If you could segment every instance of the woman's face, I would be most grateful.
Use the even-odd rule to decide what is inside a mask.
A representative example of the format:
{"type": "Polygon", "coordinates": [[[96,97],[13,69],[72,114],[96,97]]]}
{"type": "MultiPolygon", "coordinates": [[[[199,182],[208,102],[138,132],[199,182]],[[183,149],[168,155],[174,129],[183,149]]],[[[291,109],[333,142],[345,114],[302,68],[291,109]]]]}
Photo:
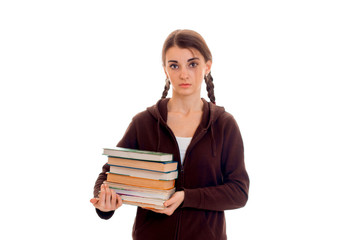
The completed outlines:
{"type": "Polygon", "coordinates": [[[200,98],[201,87],[204,76],[210,72],[212,61],[205,62],[204,58],[199,51],[195,49],[191,49],[181,48],[175,46],[168,49],[165,55],[165,63],[164,70],[167,77],[171,82],[173,90],[173,96],[176,95],[181,96],[198,95],[200,98]]]}

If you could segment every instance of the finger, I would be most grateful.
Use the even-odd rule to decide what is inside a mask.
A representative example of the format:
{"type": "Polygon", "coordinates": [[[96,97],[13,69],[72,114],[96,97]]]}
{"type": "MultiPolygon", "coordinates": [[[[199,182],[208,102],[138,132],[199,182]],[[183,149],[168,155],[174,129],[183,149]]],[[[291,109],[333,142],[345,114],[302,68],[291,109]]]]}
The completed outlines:
{"type": "Polygon", "coordinates": [[[106,191],[105,199],[106,197],[105,202],[105,206],[107,207],[111,207],[111,192],[108,186],[105,184],[105,193],[106,191]]]}
{"type": "Polygon", "coordinates": [[[105,194],[106,196],[105,187],[103,183],[101,186],[101,191],[99,197],[99,204],[102,206],[106,205],[105,204],[105,194]]]}
{"type": "Polygon", "coordinates": [[[162,214],[165,214],[169,216],[172,215],[175,209],[174,207],[168,207],[170,208],[160,209],[148,209],[151,210],[154,212],[162,214]]]}
{"type": "Polygon", "coordinates": [[[164,202],[164,206],[167,207],[171,206],[171,205],[175,204],[177,205],[176,208],[184,201],[184,192],[182,191],[178,191],[180,192],[175,192],[172,196],[171,198],[164,202]]]}
{"type": "Polygon", "coordinates": [[[164,212],[164,210],[154,209],[149,209],[147,210],[152,210],[154,212],[163,214],[164,212]]]}
{"type": "Polygon", "coordinates": [[[116,197],[117,200],[116,209],[120,207],[121,205],[122,207],[122,201],[121,196],[117,194],[116,197]]]}
{"type": "Polygon", "coordinates": [[[171,206],[166,208],[163,210],[163,214],[165,214],[169,216],[173,214],[173,213],[177,207],[176,208],[175,204],[171,205],[171,206]]]}
{"type": "Polygon", "coordinates": [[[116,207],[116,199],[117,201],[116,195],[117,195],[113,189],[110,189],[111,195],[111,207],[113,211],[116,207]]]}
{"type": "Polygon", "coordinates": [[[167,207],[171,206],[173,204],[177,201],[176,196],[173,195],[171,198],[164,202],[164,206],[167,207]]]}
{"type": "Polygon", "coordinates": [[[94,205],[98,203],[99,199],[97,198],[93,198],[89,200],[91,201],[90,202],[94,205]]]}

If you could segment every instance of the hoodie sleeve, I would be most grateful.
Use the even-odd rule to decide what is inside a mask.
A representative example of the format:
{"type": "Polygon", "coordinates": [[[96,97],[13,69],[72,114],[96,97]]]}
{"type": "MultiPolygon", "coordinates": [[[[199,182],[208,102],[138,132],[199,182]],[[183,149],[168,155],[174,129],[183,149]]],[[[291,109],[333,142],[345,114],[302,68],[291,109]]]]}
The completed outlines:
{"type": "Polygon", "coordinates": [[[243,143],[239,128],[234,118],[232,116],[227,118],[226,124],[224,129],[223,148],[221,154],[221,168],[223,183],[219,185],[215,186],[192,189],[184,189],[185,193],[185,198],[182,207],[186,207],[216,211],[221,211],[239,208],[245,206],[248,198],[249,178],[245,168],[243,143]]]}
{"type": "MultiPolygon", "coordinates": [[[[102,171],[99,175],[95,183],[94,190],[93,195],[94,193],[94,197],[98,197],[98,194],[100,190],[100,188],[102,184],[106,179],[107,178],[106,173],[107,172],[109,171],[109,166],[108,164],[104,164],[102,171]]],[[[106,212],[100,211],[99,209],[95,208],[96,211],[99,217],[106,220],[111,218],[114,213],[114,211],[106,212]]]]}
{"type": "MultiPolygon", "coordinates": [[[[131,148],[135,149],[137,148],[136,131],[134,125],[134,121],[132,121],[128,127],[123,137],[119,142],[117,145],[117,147],[131,148]]],[[[101,185],[107,178],[107,177],[106,173],[110,170],[110,166],[106,163],[103,167],[101,172],[98,177],[95,183],[94,190],[94,197],[98,197],[98,194],[100,190],[101,185]]],[[[106,220],[111,218],[115,211],[105,212],[103,212],[98,209],[96,209],[96,211],[99,217],[106,220]]]]}

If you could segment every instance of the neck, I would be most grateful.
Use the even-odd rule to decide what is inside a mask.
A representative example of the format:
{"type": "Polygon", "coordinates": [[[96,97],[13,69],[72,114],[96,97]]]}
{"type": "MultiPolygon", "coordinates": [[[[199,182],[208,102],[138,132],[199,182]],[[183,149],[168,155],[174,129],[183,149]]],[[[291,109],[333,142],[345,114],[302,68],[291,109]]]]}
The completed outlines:
{"type": "Polygon", "coordinates": [[[168,111],[171,112],[177,112],[186,113],[202,111],[203,106],[203,102],[200,97],[189,96],[185,97],[178,97],[174,94],[169,101],[168,104],[168,111]]]}

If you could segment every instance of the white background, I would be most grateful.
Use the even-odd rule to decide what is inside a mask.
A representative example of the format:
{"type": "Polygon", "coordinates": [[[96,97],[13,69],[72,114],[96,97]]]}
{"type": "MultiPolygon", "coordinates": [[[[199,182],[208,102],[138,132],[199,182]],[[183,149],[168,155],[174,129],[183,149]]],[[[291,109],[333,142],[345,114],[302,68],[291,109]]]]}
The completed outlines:
{"type": "Polygon", "coordinates": [[[122,136],[133,115],[156,102],[161,96],[165,78],[161,65],[161,50],[163,42],[170,32],[179,28],[188,28],[198,31],[206,40],[213,54],[213,73],[217,103],[235,116],[244,139],[246,166],[251,179],[249,200],[245,208],[226,212],[228,239],[360,239],[359,148],[359,123],[360,9],[355,1],[214,1],[0,1],[0,35],[1,173],[1,234],[8,239],[98,239],[102,238],[131,239],[131,230],[135,214],[135,207],[123,206],[110,221],[99,220],[90,202],[93,185],[107,158],[101,155],[103,147],[115,146],[122,136]]]}

